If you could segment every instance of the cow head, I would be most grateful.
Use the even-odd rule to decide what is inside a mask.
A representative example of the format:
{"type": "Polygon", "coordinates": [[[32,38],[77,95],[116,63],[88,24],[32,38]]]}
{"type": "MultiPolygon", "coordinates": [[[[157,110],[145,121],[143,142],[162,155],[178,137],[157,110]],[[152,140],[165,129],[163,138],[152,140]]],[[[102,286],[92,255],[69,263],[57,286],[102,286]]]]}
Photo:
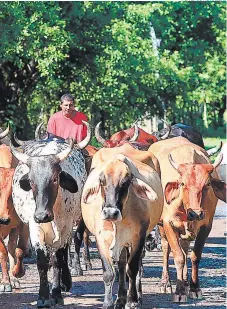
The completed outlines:
{"type": "Polygon", "coordinates": [[[211,174],[214,170],[222,161],[222,155],[219,159],[214,165],[210,164],[194,164],[190,163],[184,164],[178,164],[174,161],[169,153],[169,160],[174,169],[176,169],[180,175],[179,181],[175,182],[170,182],[166,184],[165,191],[164,193],[167,204],[169,204],[174,200],[176,200],[179,196],[183,203],[184,208],[187,215],[187,221],[202,220],[205,216],[204,210],[201,207],[201,202],[204,196],[210,188],[212,188],[217,198],[226,201],[226,183],[212,177],[211,174]]]}
{"type": "Polygon", "coordinates": [[[100,122],[96,125],[95,130],[95,134],[96,138],[100,144],[101,143],[105,148],[111,148],[119,146],[126,142],[128,142],[135,141],[137,138],[139,134],[138,128],[135,124],[135,129],[131,128],[127,130],[123,130],[116,133],[111,136],[110,139],[106,140],[101,136],[100,132],[100,128],[101,122],[100,122]]]}
{"type": "Polygon", "coordinates": [[[97,196],[100,191],[103,200],[101,216],[103,220],[114,221],[118,221],[122,220],[122,214],[124,206],[128,198],[129,190],[130,185],[133,189],[135,194],[140,198],[153,201],[157,200],[157,195],[150,185],[148,183],[148,179],[141,174],[133,162],[128,158],[121,154],[116,156],[115,160],[108,161],[102,168],[98,169],[94,168],[89,176],[84,188],[82,199],[84,203],[91,203],[97,196]]]}
{"type": "Polygon", "coordinates": [[[6,168],[0,167],[0,224],[4,225],[8,225],[10,222],[10,215],[12,211],[13,206],[12,199],[12,181],[15,169],[13,168],[6,168]]]}
{"type": "MultiPolygon", "coordinates": [[[[34,157],[28,155],[24,153],[19,152],[11,145],[12,152],[17,159],[29,167],[29,172],[22,177],[20,181],[20,185],[23,190],[27,191],[32,190],[33,194],[36,204],[36,208],[34,218],[37,223],[43,223],[52,221],[54,217],[53,212],[53,208],[58,192],[59,186],[68,191],[72,193],[76,193],[78,191],[78,187],[75,179],[67,173],[61,170],[60,163],[61,162],[68,157],[72,149],[75,141],[71,139],[68,148],[64,150],[57,154],[51,155],[34,156],[34,157]]],[[[77,146],[81,143],[85,147],[87,146],[82,140],[77,146]]]]}

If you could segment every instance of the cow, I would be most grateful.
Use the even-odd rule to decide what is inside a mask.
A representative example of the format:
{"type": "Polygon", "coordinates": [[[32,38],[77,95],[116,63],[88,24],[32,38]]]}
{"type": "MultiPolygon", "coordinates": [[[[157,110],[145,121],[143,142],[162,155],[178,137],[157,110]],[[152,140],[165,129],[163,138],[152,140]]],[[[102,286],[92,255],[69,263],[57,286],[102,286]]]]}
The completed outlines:
{"type": "MultiPolygon", "coordinates": [[[[87,270],[92,269],[90,258],[89,247],[89,234],[84,224],[83,220],[81,220],[77,228],[77,232],[72,234],[74,241],[75,245],[75,249],[76,255],[71,255],[69,249],[69,262],[72,276],[79,276],[83,275],[83,270],[87,270]],[[84,233],[83,239],[84,245],[82,264],[80,266],[80,261],[78,258],[81,245],[81,237],[84,233]]],[[[23,141],[17,138],[16,134],[14,134],[14,138],[17,144],[21,146],[20,148],[23,152],[30,148],[32,144],[36,143],[36,141],[50,141],[55,140],[59,142],[68,142],[63,138],[55,135],[51,133],[47,132],[42,136],[40,131],[44,123],[45,122],[41,122],[37,127],[35,133],[35,140],[31,140],[23,141]]],[[[91,164],[91,160],[94,153],[98,150],[95,146],[88,145],[83,149],[81,150],[85,160],[85,167],[88,174],[91,164]]],[[[70,250],[70,243],[69,248],[70,250]]]]}
{"type": "Polygon", "coordinates": [[[122,145],[127,142],[133,145],[134,147],[135,148],[143,150],[147,150],[151,144],[155,143],[159,140],[165,139],[168,137],[169,133],[170,130],[167,130],[166,134],[159,138],[158,138],[153,135],[146,132],[135,124],[134,127],[114,133],[108,140],[103,139],[101,136],[100,131],[99,133],[100,129],[101,122],[99,122],[96,126],[95,131],[95,135],[98,142],[102,144],[104,148],[109,148],[118,147],[122,145]]]}
{"type": "Polygon", "coordinates": [[[157,136],[155,137],[159,139],[164,135],[166,135],[170,128],[170,132],[168,138],[178,137],[179,136],[187,138],[188,140],[197,145],[205,149],[205,148],[202,136],[196,129],[191,126],[179,123],[176,124],[171,126],[166,122],[165,122],[168,128],[165,128],[160,131],[161,132],[158,131],[152,132],[152,135],[157,136]]]}
{"type": "Polygon", "coordinates": [[[208,156],[205,150],[182,137],[176,137],[151,145],[149,149],[157,158],[159,162],[161,171],[161,179],[165,198],[163,211],[161,221],[160,231],[162,239],[163,259],[163,269],[161,283],[161,291],[165,292],[171,288],[168,269],[168,260],[171,247],[177,272],[177,279],[176,290],[173,296],[173,302],[187,302],[187,296],[186,294],[188,285],[187,266],[187,252],[191,240],[196,240],[191,254],[192,270],[192,275],[189,288],[189,296],[193,298],[202,298],[202,293],[199,282],[198,269],[202,254],[203,247],[212,227],[213,219],[218,198],[222,200],[226,200],[226,183],[218,179],[217,174],[215,170],[221,161],[220,157],[216,164],[211,164],[208,156]]]}
{"type": "MultiPolygon", "coordinates": [[[[0,292],[12,292],[12,287],[19,287],[19,283],[18,278],[21,278],[25,272],[23,265],[23,258],[25,253],[28,236],[28,229],[19,218],[14,208],[12,200],[12,182],[16,164],[17,164],[17,160],[14,159],[8,146],[2,143],[0,146],[0,259],[2,271],[2,278],[0,286],[0,292]],[[3,240],[9,236],[8,243],[8,250],[3,240]],[[10,275],[9,274],[7,264],[9,256],[10,268],[10,275]]],[[[0,139],[6,138],[6,136],[9,132],[9,127],[0,134],[0,139]]]]}
{"type": "Polygon", "coordinates": [[[163,207],[163,197],[162,188],[159,175],[159,169],[156,158],[150,153],[134,149],[129,143],[116,148],[101,148],[93,157],[91,171],[85,184],[82,195],[81,203],[83,219],[90,232],[95,235],[98,249],[101,257],[103,269],[103,277],[105,289],[104,308],[140,308],[142,299],[142,292],[140,271],[141,257],[146,237],[157,223],[161,215],[163,207]],[[119,274],[119,283],[118,298],[114,307],[112,295],[112,287],[115,275],[114,266],[114,262],[118,262],[119,274]],[[125,276],[126,276],[126,271],[129,278],[129,290],[127,295],[125,276]],[[127,259],[127,248],[131,249],[127,259]]]}
{"type": "Polygon", "coordinates": [[[74,141],[70,138],[70,144],[63,142],[58,142],[57,140],[36,142],[27,147],[24,153],[18,151],[15,147],[11,146],[12,153],[20,162],[16,168],[13,180],[13,202],[18,215],[25,224],[28,224],[30,233],[31,242],[37,254],[37,264],[40,280],[39,295],[37,303],[37,308],[49,307],[56,304],[62,304],[64,303],[61,293],[61,289],[69,291],[72,283],[71,276],[68,266],[68,243],[71,237],[72,229],[74,224],[78,225],[82,217],[81,213],[80,200],[83,186],[87,177],[84,158],[81,151],[89,143],[91,135],[88,123],[84,123],[88,126],[88,133],[86,138],[74,147],[74,141]],[[50,257],[53,268],[53,282],[51,295],[50,299],[47,272],[50,265],[50,257]]]}

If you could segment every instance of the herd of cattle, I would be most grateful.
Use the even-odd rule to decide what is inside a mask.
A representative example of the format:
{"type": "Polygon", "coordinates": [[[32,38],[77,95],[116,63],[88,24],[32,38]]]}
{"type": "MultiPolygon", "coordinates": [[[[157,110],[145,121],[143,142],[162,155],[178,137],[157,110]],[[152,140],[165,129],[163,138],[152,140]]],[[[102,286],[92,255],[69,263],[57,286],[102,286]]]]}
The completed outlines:
{"type": "Polygon", "coordinates": [[[226,202],[225,161],[223,150],[212,165],[209,157],[220,150],[222,146],[205,151],[202,136],[190,126],[180,124],[149,134],[136,126],[116,133],[106,140],[100,135],[100,122],[95,129],[95,136],[103,147],[98,149],[90,145],[91,131],[89,124],[85,123],[87,127],[87,137],[76,145],[71,138],[66,140],[49,134],[40,137],[41,123],[37,128],[34,140],[21,141],[15,135],[10,137],[9,127],[0,133],[0,226],[0,260],[2,269],[1,292],[11,292],[19,283],[18,279],[24,275],[23,258],[25,254],[29,236],[37,257],[37,264],[40,280],[39,294],[37,304],[37,308],[48,308],[55,304],[63,305],[62,291],[69,291],[72,285],[71,274],[68,264],[68,251],[72,236],[73,227],[76,228],[75,239],[75,253],[73,265],[75,273],[82,274],[80,262],[80,248],[86,227],[95,237],[102,262],[105,291],[103,309],[140,308],[142,304],[141,266],[145,240],[155,226],[159,226],[163,256],[163,269],[160,288],[164,293],[171,288],[168,267],[168,261],[171,250],[173,255],[177,274],[176,290],[173,294],[173,302],[187,302],[187,296],[194,298],[201,298],[202,294],[199,282],[198,270],[203,248],[210,231],[218,199],[226,202]],[[112,288],[115,277],[115,262],[118,262],[119,280],[118,296],[114,305],[112,294],[112,288]],[[192,272],[190,282],[187,275],[187,252],[191,241],[195,241],[191,254],[192,272]],[[53,281],[50,293],[47,274],[50,264],[53,269],[53,281]],[[3,241],[8,235],[8,247],[3,241]],[[128,279],[128,292],[127,290],[126,275],[128,279]],[[8,273],[8,259],[10,266],[8,273]]]}

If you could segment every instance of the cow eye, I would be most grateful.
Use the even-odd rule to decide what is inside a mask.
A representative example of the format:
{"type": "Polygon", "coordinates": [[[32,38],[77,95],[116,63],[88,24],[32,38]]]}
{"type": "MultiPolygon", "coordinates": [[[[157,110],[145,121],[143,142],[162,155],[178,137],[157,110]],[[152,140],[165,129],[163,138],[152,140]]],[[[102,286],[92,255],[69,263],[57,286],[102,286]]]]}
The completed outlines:
{"type": "Polygon", "coordinates": [[[58,176],[54,177],[53,182],[56,183],[58,182],[58,177],[56,177],[58,176]]]}
{"type": "Polygon", "coordinates": [[[180,185],[181,186],[183,187],[184,185],[183,181],[180,185]]]}

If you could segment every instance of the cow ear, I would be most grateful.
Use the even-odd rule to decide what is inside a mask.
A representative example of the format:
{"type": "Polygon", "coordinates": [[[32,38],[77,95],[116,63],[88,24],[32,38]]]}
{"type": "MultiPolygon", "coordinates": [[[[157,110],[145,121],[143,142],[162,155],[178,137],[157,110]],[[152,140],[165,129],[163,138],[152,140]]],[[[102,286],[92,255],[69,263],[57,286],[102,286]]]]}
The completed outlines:
{"type": "Polygon", "coordinates": [[[226,190],[227,190],[226,186],[226,182],[211,177],[211,184],[214,192],[217,198],[225,202],[226,204],[226,190]]]}
{"type": "Polygon", "coordinates": [[[87,188],[87,190],[83,193],[82,200],[85,204],[89,204],[93,201],[94,201],[98,194],[100,189],[100,182],[98,182],[98,183],[95,187],[95,185],[91,187],[87,188]]]}
{"type": "Polygon", "coordinates": [[[27,191],[31,190],[31,188],[30,183],[28,178],[28,174],[24,174],[26,175],[23,175],[19,182],[21,189],[25,190],[23,191],[27,191]]]}
{"type": "Polygon", "coordinates": [[[61,171],[60,175],[60,179],[59,183],[62,188],[67,190],[71,193],[75,193],[78,192],[78,187],[77,183],[73,177],[69,174],[63,171],[61,171]]]}
{"type": "Polygon", "coordinates": [[[177,182],[168,182],[166,185],[164,192],[165,197],[167,204],[169,204],[175,199],[179,196],[179,183],[177,182]]]}
{"type": "Polygon", "coordinates": [[[158,198],[158,197],[155,191],[147,184],[141,180],[137,178],[133,178],[132,183],[131,182],[134,192],[139,198],[152,201],[153,202],[157,200],[158,198]]]}

